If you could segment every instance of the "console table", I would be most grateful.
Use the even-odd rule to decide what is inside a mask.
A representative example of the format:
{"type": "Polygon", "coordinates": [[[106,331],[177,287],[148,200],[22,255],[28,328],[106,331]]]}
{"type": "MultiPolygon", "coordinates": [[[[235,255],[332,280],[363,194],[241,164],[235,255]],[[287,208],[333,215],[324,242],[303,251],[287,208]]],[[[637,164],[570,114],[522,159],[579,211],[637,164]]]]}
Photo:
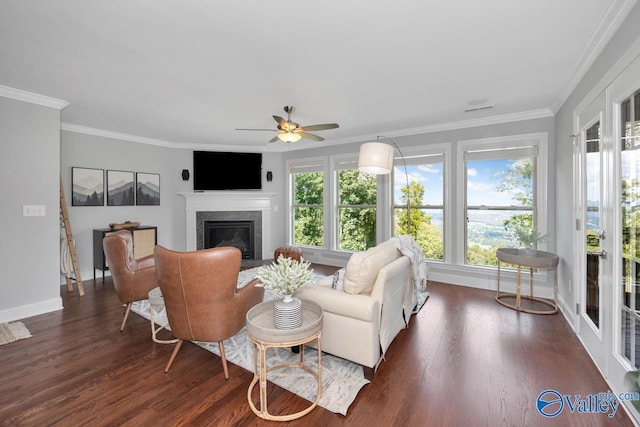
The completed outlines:
{"type": "Polygon", "coordinates": [[[321,307],[314,302],[303,300],[302,305],[302,326],[291,329],[277,329],[274,325],[273,307],[274,301],[269,301],[256,305],[247,312],[246,319],[246,331],[248,339],[253,343],[254,351],[254,376],[247,393],[248,402],[253,412],[262,419],[277,421],[287,421],[299,418],[308,413],[317,406],[321,398],[322,388],[321,337],[323,322],[323,312],[321,307]],[[300,368],[313,375],[317,382],[317,396],[315,401],[306,409],[290,415],[273,415],[268,412],[267,403],[267,373],[274,370],[289,367],[300,368]],[[287,348],[300,345],[300,361],[295,363],[285,363],[273,366],[267,368],[266,355],[267,349],[271,347],[280,347],[287,348]],[[314,341],[317,340],[317,354],[318,360],[317,371],[304,363],[304,344],[314,341]],[[259,382],[260,409],[256,407],[251,396],[253,388],[259,382]]]}
{"type": "MultiPolygon", "coordinates": [[[[134,248],[134,258],[139,259],[149,255],[153,255],[154,248],[157,243],[157,226],[152,226],[142,225],[135,228],[130,228],[122,229],[131,232],[134,248]]],[[[105,235],[119,230],[109,228],[93,229],[93,266],[94,282],[96,277],[95,270],[102,270],[102,278],[104,281],[104,273],[108,268],[102,242],[105,235]]]]}
{"type": "Polygon", "coordinates": [[[496,301],[505,306],[512,309],[533,314],[553,314],[557,312],[558,306],[558,279],[557,270],[559,262],[559,257],[555,254],[543,251],[537,251],[532,254],[522,255],[517,248],[499,248],[496,252],[498,263],[497,288],[496,301]],[[535,297],[533,292],[534,288],[533,273],[533,269],[550,269],[554,270],[554,295],[553,302],[543,298],[535,297]],[[501,262],[517,265],[516,288],[516,293],[502,292],[500,290],[501,262]],[[529,292],[528,296],[521,295],[522,266],[530,269],[529,292]],[[541,303],[552,308],[549,310],[536,310],[522,307],[521,302],[522,298],[541,303]],[[505,298],[515,298],[514,304],[504,301],[505,298]]]}

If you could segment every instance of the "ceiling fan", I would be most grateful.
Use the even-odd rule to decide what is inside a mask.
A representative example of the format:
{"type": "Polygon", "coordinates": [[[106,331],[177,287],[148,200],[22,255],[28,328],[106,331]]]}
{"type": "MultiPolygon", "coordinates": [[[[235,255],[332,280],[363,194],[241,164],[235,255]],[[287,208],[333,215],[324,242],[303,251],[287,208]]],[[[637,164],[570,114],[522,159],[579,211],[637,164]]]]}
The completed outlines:
{"type": "Polygon", "coordinates": [[[325,138],[312,134],[308,133],[308,131],[316,131],[334,129],[340,126],[336,123],[320,124],[304,126],[301,126],[291,120],[291,116],[295,108],[292,106],[284,106],[284,110],[287,114],[287,120],[279,116],[273,115],[274,120],[278,123],[277,129],[256,129],[238,128],[235,130],[252,131],[273,131],[279,133],[269,141],[271,143],[277,141],[278,139],[289,143],[293,143],[298,141],[302,138],[309,139],[316,141],[323,141],[325,138]]]}

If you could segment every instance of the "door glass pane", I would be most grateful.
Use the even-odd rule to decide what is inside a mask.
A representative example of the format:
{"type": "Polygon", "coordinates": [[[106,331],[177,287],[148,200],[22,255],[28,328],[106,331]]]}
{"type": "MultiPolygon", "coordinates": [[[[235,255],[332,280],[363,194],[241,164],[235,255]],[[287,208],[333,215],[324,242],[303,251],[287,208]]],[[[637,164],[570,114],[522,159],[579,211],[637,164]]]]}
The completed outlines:
{"type": "Polygon", "coordinates": [[[622,235],[622,275],[621,279],[622,293],[622,349],[623,354],[636,368],[640,368],[640,294],[638,287],[640,280],[640,245],[638,240],[640,236],[640,156],[638,155],[640,146],[640,90],[621,104],[621,139],[620,143],[621,157],[621,175],[620,179],[621,191],[622,235]]]}
{"type": "Polygon", "coordinates": [[[587,256],[586,265],[586,314],[596,326],[600,326],[599,283],[599,257],[597,253],[601,251],[599,234],[602,229],[600,214],[600,191],[601,187],[600,176],[600,123],[598,122],[586,130],[586,228],[586,252],[587,256]]]}

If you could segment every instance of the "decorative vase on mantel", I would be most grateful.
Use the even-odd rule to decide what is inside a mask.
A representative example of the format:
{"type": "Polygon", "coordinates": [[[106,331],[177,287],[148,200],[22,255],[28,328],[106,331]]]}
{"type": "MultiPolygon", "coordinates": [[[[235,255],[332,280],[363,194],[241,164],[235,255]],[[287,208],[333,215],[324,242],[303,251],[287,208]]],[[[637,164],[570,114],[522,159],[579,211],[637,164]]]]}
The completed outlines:
{"type": "Polygon", "coordinates": [[[301,300],[290,295],[285,295],[283,299],[274,300],[273,310],[274,322],[274,326],[279,329],[292,329],[301,326],[302,322],[302,304],[301,300]]]}

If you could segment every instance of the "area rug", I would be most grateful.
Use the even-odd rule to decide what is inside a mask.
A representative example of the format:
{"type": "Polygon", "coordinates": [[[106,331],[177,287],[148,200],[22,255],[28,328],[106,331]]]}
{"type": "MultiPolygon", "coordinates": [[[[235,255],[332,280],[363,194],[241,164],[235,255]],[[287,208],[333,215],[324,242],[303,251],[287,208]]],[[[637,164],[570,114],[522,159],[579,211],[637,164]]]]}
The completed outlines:
{"type": "Polygon", "coordinates": [[[26,326],[21,322],[15,322],[11,323],[4,323],[0,324],[0,345],[6,344],[22,339],[28,338],[32,336],[26,326]]]}
{"type": "MultiPolygon", "coordinates": [[[[353,402],[361,388],[370,382],[365,378],[362,366],[323,352],[322,357],[322,381],[323,385],[322,396],[318,405],[332,412],[346,415],[349,406],[353,402]]],[[[286,368],[270,372],[267,380],[311,402],[315,401],[317,389],[316,379],[301,369],[286,368]]],[[[253,348],[244,329],[229,339],[224,340],[224,347],[227,361],[253,372],[253,348]]],[[[286,348],[270,348],[267,354],[268,367],[283,363],[292,363],[299,360],[299,355],[286,348]]],[[[150,308],[148,299],[132,303],[131,310],[145,318],[150,319],[150,308]]],[[[305,362],[315,370],[317,366],[317,353],[316,349],[306,348],[305,353],[305,362]]],[[[257,268],[241,271],[237,286],[241,287],[253,278],[257,268]]],[[[197,345],[219,356],[219,349],[217,343],[193,342],[197,345]]],[[[159,324],[166,324],[166,311],[154,313],[154,321],[159,324]]],[[[278,299],[278,295],[269,290],[265,289],[264,301],[278,299]]],[[[317,275],[315,280],[325,277],[317,275]]]]}

